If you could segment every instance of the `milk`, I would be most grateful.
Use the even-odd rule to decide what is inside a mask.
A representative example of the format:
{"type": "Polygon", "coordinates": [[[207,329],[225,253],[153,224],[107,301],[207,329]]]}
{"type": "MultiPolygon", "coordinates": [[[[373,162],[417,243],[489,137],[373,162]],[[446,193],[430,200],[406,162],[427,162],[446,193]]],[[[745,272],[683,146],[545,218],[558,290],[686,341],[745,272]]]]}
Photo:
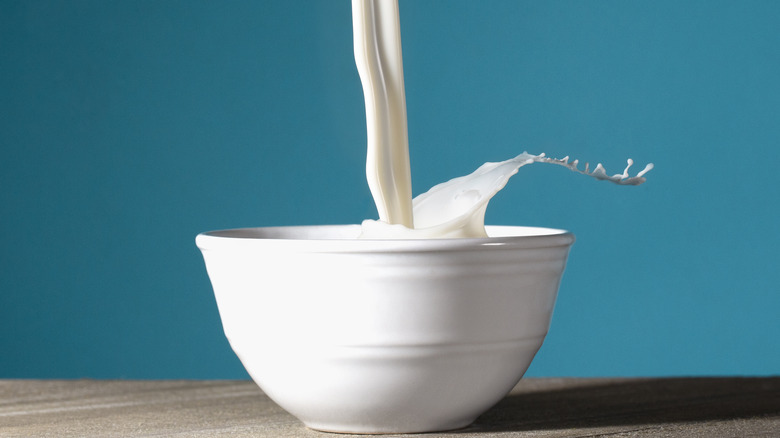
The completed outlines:
{"type": "Polygon", "coordinates": [[[621,174],[609,175],[600,163],[591,171],[587,163],[584,170],[578,169],[578,160],[548,158],[544,154],[536,155],[524,153],[503,162],[485,163],[472,173],[435,186],[412,200],[408,140],[399,19],[397,0],[352,0],[355,60],[364,90],[368,137],[367,168],[367,180],[379,214],[379,220],[363,221],[361,238],[384,239],[472,238],[487,237],[484,225],[485,211],[490,200],[522,166],[536,162],[561,165],[585,175],[623,185],[638,185],[645,181],[644,175],[654,167],[650,163],[634,177],[629,175],[632,159],[621,174]]]}
{"type": "Polygon", "coordinates": [[[644,175],[653,168],[653,164],[649,164],[635,176],[629,176],[629,170],[633,163],[629,158],[627,168],[620,174],[608,175],[600,163],[591,171],[587,163],[584,170],[578,169],[578,160],[570,161],[568,157],[557,159],[523,153],[512,159],[495,163],[485,163],[471,174],[453,179],[435,186],[428,191],[414,198],[413,203],[414,228],[380,221],[367,220],[362,223],[362,238],[394,238],[413,239],[436,238],[468,238],[487,237],[484,226],[485,213],[489,200],[504,187],[508,181],[522,166],[536,162],[561,165],[573,171],[601,180],[605,180],[621,185],[639,185],[645,181],[644,175]]]}
{"type": "Polygon", "coordinates": [[[365,100],[368,143],[366,168],[368,184],[376,204],[380,220],[386,223],[402,225],[413,229],[411,177],[409,159],[406,109],[403,74],[398,6],[397,0],[352,0],[355,59],[363,87],[365,100]]]}

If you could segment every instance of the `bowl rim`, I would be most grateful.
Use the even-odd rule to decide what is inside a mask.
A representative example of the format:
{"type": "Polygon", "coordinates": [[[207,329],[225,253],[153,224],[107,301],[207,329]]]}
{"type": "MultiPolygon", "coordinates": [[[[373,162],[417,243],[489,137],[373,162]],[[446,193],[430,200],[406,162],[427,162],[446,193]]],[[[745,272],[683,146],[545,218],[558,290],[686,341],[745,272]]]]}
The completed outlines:
{"type": "Polygon", "coordinates": [[[574,234],[566,230],[542,227],[493,225],[486,226],[489,237],[485,238],[396,239],[357,239],[362,226],[355,224],[347,225],[304,225],[224,229],[205,232],[197,235],[195,244],[202,250],[214,250],[229,249],[238,250],[261,249],[272,249],[281,251],[347,253],[404,252],[428,252],[482,250],[489,248],[504,249],[570,247],[575,240],[574,234]]]}

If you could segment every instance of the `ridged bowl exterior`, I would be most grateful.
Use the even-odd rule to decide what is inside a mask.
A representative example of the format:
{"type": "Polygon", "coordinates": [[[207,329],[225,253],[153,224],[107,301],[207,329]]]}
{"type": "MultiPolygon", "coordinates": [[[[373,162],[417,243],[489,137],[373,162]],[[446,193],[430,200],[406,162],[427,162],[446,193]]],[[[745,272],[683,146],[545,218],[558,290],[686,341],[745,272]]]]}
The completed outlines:
{"type": "Polygon", "coordinates": [[[359,433],[401,433],[439,431],[465,427],[505,396],[522,377],[547,333],[573,235],[559,230],[521,227],[488,227],[490,239],[393,240],[358,240],[359,227],[346,225],[228,230],[201,234],[197,237],[211,279],[226,336],[250,375],[266,394],[309,427],[320,430],[359,433]]]}

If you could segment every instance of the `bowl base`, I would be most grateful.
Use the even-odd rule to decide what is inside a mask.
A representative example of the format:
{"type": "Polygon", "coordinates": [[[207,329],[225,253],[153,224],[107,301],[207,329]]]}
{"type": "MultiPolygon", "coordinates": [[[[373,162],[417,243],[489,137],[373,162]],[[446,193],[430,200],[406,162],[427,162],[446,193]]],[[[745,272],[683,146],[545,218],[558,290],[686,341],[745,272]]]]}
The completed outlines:
{"type": "Polygon", "coordinates": [[[303,423],[308,428],[320,432],[339,434],[353,435],[357,434],[370,435],[407,434],[424,433],[445,432],[458,430],[467,428],[475,422],[477,418],[471,418],[465,421],[456,421],[433,425],[427,425],[427,427],[420,425],[416,426],[402,425],[393,426],[383,425],[371,425],[363,424],[359,425],[339,424],[315,424],[303,423]]]}

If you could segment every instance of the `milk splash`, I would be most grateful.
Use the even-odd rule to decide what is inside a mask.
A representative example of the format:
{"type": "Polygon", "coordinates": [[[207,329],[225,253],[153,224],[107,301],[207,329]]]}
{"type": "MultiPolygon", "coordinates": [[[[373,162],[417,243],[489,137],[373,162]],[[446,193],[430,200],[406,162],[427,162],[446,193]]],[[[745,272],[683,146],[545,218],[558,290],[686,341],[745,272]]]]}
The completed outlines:
{"type": "Polygon", "coordinates": [[[605,180],[621,185],[638,185],[645,182],[644,175],[653,168],[653,163],[649,164],[635,176],[629,176],[629,170],[634,161],[629,158],[627,166],[622,174],[609,175],[600,163],[591,171],[587,162],[584,170],[578,169],[579,160],[569,161],[569,157],[558,159],[547,158],[544,154],[532,155],[524,152],[516,157],[502,162],[487,162],[470,174],[434,186],[429,191],[414,198],[413,203],[414,228],[409,228],[399,224],[391,224],[381,221],[369,220],[363,221],[361,238],[404,239],[449,238],[470,238],[487,237],[484,225],[484,218],[487,206],[491,198],[503,188],[511,177],[517,173],[520,167],[536,162],[561,165],[573,171],[601,180],[605,180]]]}

